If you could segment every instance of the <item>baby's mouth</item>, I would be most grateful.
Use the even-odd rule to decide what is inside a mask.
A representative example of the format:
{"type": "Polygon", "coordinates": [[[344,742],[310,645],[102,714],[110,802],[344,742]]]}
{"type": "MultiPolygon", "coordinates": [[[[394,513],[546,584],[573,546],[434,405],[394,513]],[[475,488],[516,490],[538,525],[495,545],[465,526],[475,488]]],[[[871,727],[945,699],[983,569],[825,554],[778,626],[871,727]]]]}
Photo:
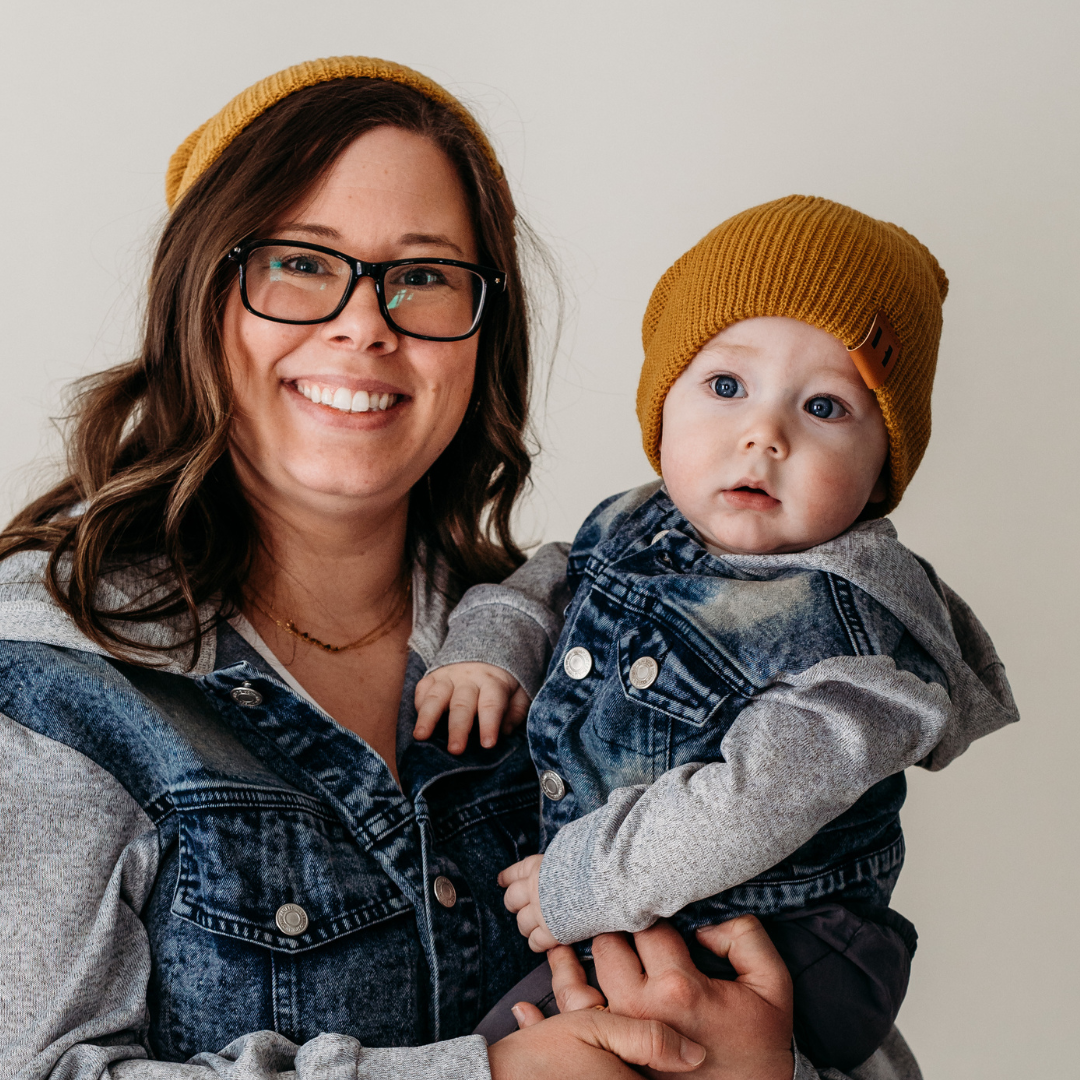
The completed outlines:
{"type": "Polygon", "coordinates": [[[723,497],[733,508],[756,510],[769,510],[781,505],[780,501],[770,495],[764,489],[748,485],[742,485],[722,491],[723,497]]]}

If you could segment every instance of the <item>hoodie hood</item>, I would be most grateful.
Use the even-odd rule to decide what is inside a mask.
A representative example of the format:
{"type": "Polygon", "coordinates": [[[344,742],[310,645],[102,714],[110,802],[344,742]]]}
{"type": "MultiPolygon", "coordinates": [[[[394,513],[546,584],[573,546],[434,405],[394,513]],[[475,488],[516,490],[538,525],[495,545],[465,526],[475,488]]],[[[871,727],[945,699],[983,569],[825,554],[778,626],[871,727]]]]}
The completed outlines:
{"type": "MultiPolygon", "coordinates": [[[[64,610],[57,605],[44,584],[49,552],[31,551],[16,554],[0,562],[0,641],[29,641],[108,656],[108,651],[82,633],[64,610]]],[[[215,670],[220,604],[206,603],[198,611],[203,632],[202,647],[197,663],[193,666],[188,619],[173,618],[150,622],[116,622],[117,629],[136,644],[125,652],[131,661],[167,672],[199,677],[215,670]]],[[[450,574],[443,559],[436,562],[433,580],[427,580],[422,552],[413,569],[413,631],[408,645],[429,664],[445,637],[449,608],[446,598],[450,574]]],[[[98,603],[103,610],[121,612],[146,603],[164,588],[161,575],[165,571],[160,560],[151,560],[104,574],[99,584],[98,603]]]]}
{"type": "Polygon", "coordinates": [[[858,523],[839,537],[803,552],[768,555],[723,555],[724,561],[751,574],[770,568],[819,570],[845,578],[890,611],[940,666],[948,679],[951,714],[942,740],[921,764],[933,770],[942,768],[958,756],[975,740],[1020,718],[1001,660],[988,634],[968,605],[940,579],[933,567],[900,543],[891,520],[882,519],[858,523]]]}

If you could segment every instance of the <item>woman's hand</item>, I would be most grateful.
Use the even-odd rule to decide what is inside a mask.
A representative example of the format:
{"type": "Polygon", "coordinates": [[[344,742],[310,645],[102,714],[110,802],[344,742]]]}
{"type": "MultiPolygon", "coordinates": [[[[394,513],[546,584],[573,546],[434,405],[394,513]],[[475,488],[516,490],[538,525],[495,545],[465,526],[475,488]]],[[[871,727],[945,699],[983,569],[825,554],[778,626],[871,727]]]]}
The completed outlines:
{"type": "Polygon", "coordinates": [[[414,700],[417,710],[417,720],[413,734],[415,739],[424,740],[430,737],[444,713],[448,713],[448,750],[452,755],[464,752],[474,720],[478,718],[481,744],[488,749],[496,745],[499,734],[509,734],[525,720],[530,704],[529,697],[512,675],[499,667],[478,662],[445,665],[426,676],[417,684],[414,700]]]}
{"type": "Polygon", "coordinates": [[[493,1080],[562,1080],[565,1076],[593,1080],[635,1080],[640,1075],[630,1065],[649,1067],[661,1075],[681,1074],[696,1069],[706,1057],[705,1049],[659,1021],[620,1016],[595,1008],[604,1004],[600,992],[589,986],[573,950],[562,945],[548,953],[560,1014],[546,1019],[535,1005],[522,1003],[513,1008],[521,1029],[491,1045],[488,1052],[493,1080]]]}
{"type": "MultiPolygon", "coordinates": [[[[634,936],[634,948],[623,934],[605,934],[594,939],[592,946],[598,980],[614,1013],[663,1021],[706,1047],[709,1056],[694,1080],[791,1080],[794,1068],[792,1049],[792,987],[788,971],[760,922],[752,916],[744,916],[697,932],[698,940],[713,952],[728,959],[739,975],[735,981],[712,979],[697,970],[678,931],[664,921],[634,936]]],[[[665,1067],[650,1066],[650,1076],[664,1076],[665,1067]]],[[[571,987],[571,992],[580,996],[581,990],[571,987]]]]}
{"type": "Polygon", "coordinates": [[[534,854],[502,870],[498,877],[498,884],[506,889],[504,903],[508,910],[516,914],[519,931],[528,938],[528,944],[534,952],[544,952],[554,949],[559,943],[548,927],[541,911],[539,895],[539,877],[543,854],[534,854]]]}

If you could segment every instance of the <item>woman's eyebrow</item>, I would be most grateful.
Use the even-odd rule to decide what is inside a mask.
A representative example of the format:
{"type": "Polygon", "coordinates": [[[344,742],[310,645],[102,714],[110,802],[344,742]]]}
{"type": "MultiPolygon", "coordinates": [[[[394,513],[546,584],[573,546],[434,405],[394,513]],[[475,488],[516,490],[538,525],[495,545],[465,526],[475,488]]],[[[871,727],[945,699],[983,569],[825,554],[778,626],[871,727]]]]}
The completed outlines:
{"type": "Polygon", "coordinates": [[[314,223],[295,222],[291,221],[278,224],[275,228],[276,231],[285,231],[305,233],[321,239],[338,241],[342,239],[341,234],[334,228],[314,223]]]}
{"type": "Polygon", "coordinates": [[[465,254],[459,246],[444,235],[420,233],[406,233],[401,236],[399,242],[404,246],[414,246],[418,245],[429,246],[438,246],[448,248],[463,258],[465,254]]]}
{"type": "MultiPolygon", "coordinates": [[[[399,244],[404,247],[415,246],[433,246],[446,248],[463,259],[466,253],[447,236],[439,234],[417,233],[404,233],[399,239],[399,244]]],[[[337,242],[342,241],[342,235],[334,228],[316,223],[296,222],[284,222],[277,226],[277,230],[303,233],[325,240],[337,242]]]]}

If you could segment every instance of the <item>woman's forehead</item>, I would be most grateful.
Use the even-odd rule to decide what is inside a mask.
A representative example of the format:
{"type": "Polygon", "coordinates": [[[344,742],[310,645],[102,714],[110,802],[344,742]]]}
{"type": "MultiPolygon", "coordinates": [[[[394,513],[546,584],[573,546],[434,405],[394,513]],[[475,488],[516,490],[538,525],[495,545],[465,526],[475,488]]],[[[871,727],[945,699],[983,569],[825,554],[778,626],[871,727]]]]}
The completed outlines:
{"type": "MultiPolygon", "coordinates": [[[[282,229],[289,227],[321,242],[346,244],[360,241],[404,245],[435,245],[446,249],[446,257],[475,259],[475,243],[470,212],[460,177],[446,153],[430,139],[399,128],[379,127],[356,138],[335,160],[317,186],[276,225],[282,229]]],[[[351,254],[374,260],[374,253],[350,250],[351,254]]]]}

